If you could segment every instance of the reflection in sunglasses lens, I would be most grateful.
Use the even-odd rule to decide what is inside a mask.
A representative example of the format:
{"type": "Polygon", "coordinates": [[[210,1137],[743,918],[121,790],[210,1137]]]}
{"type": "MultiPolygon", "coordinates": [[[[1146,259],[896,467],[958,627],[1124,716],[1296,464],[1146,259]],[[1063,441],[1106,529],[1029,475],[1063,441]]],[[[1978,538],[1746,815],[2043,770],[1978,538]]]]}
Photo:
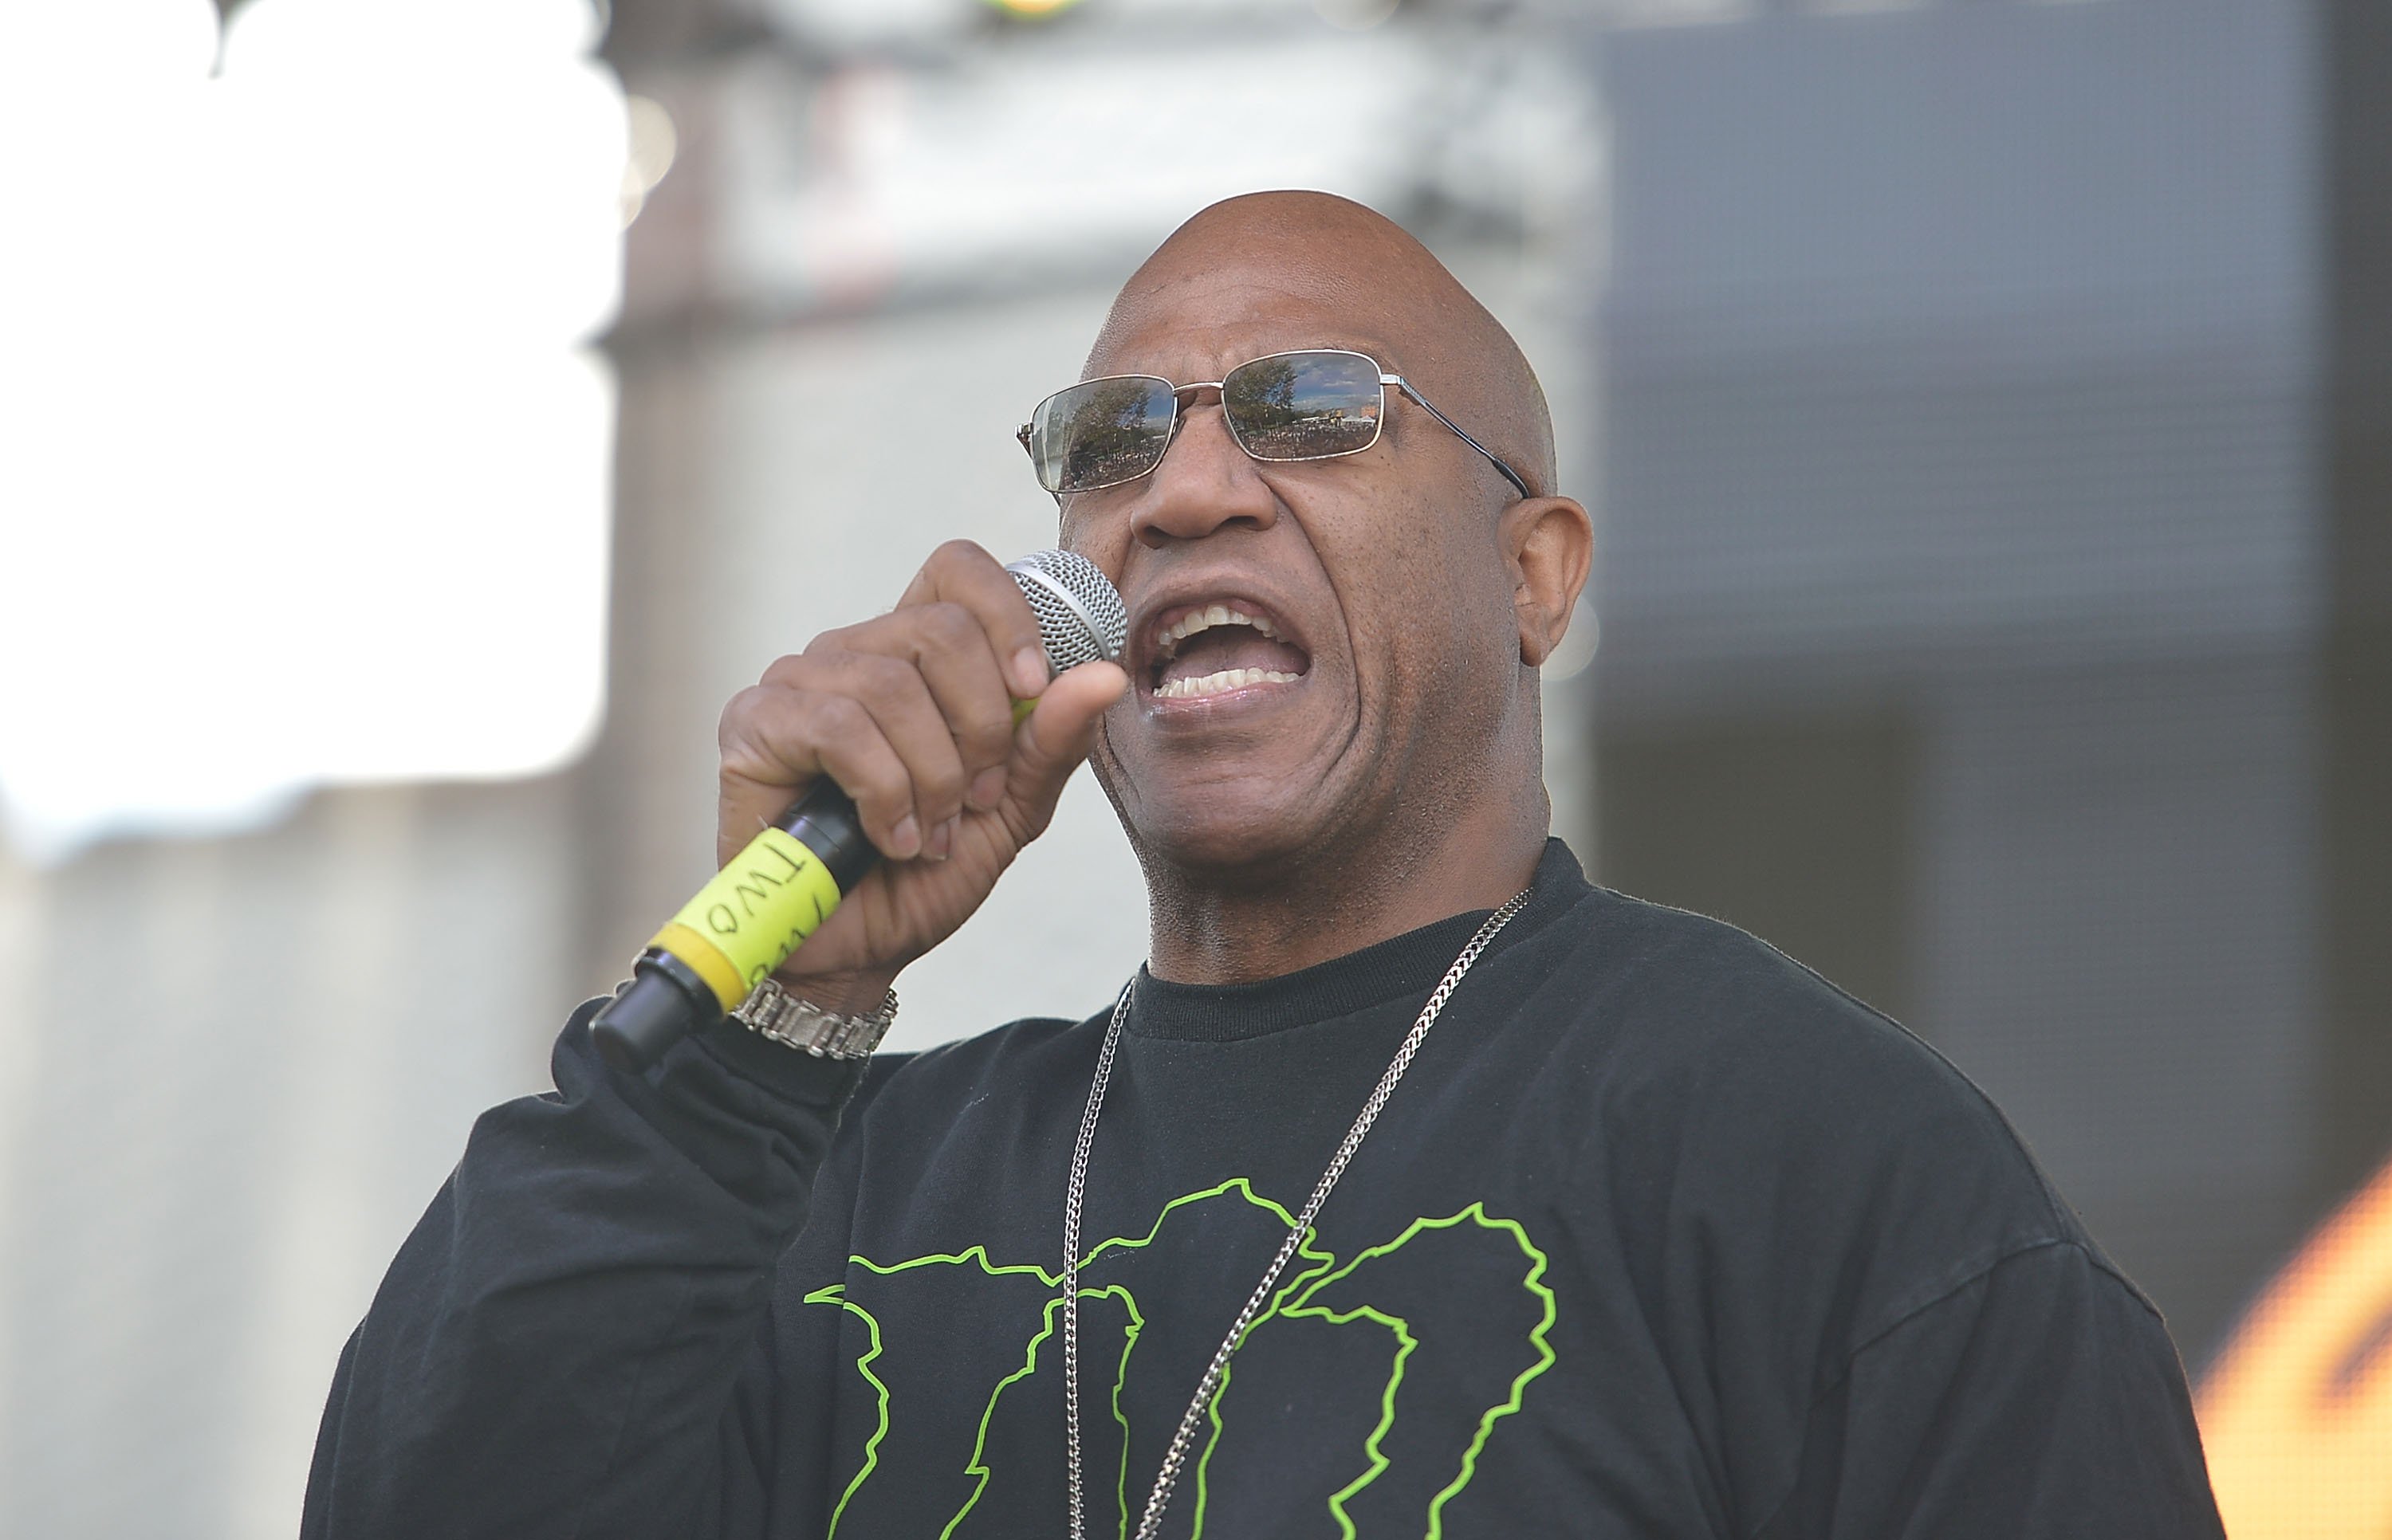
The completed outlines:
{"type": "Polygon", "coordinates": [[[1291,460],[1333,457],[1368,447],[1376,434],[1382,401],[1378,365],[1361,355],[1333,351],[1296,353],[1256,360],[1230,371],[1223,384],[1223,407],[1240,444],[1250,456],[1265,460],[1291,460]]]}
{"type": "Polygon", "coordinates": [[[1173,397],[1166,382],[1146,377],[1092,381],[1061,393],[1043,405],[1033,425],[1033,447],[1042,485],[1051,491],[1066,492],[1115,485],[1151,471],[1167,441],[1173,415],[1173,397]]]}

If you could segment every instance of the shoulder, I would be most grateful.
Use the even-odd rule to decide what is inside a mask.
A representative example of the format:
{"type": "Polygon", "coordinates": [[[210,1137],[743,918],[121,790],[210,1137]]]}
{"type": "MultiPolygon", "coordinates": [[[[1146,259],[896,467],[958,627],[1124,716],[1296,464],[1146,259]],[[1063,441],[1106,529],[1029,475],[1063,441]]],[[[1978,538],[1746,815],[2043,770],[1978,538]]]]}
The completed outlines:
{"type": "Polygon", "coordinates": [[[1592,886],[1523,949],[1534,978],[1530,1009],[1550,1012],[1569,1032],[1599,1042],[1610,1073],[1660,1091],[1676,1090],[1704,1105],[1749,1097],[1794,1112],[1858,1111],[1873,1125],[1911,1113],[1963,1119],[1997,1143],[2016,1148],[2016,1138],[1980,1090],[1919,1036],[1778,950],[1727,923],[1592,886]]]}
{"type": "Polygon", "coordinates": [[[1886,1326],[2013,1256],[2057,1244],[2081,1251],[2115,1275],[2001,1112],[1969,1078],[1918,1036],[1756,938],[1719,921],[1594,888],[1552,929],[1553,973],[1575,980],[1567,1033],[1584,1045],[1585,1092],[1595,1108],[1574,1168],[1617,1202],[1639,1204],[1706,1229],[1721,1254],[1764,1271],[1823,1267],[1865,1288],[1848,1327],[1861,1335],[1886,1326]]]}

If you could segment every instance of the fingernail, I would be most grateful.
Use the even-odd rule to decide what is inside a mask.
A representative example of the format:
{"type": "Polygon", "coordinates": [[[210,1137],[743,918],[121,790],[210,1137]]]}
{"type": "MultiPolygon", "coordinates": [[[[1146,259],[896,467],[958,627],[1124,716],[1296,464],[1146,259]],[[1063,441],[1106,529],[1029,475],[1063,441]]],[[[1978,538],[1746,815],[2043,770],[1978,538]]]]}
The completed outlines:
{"type": "Polygon", "coordinates": [[[952,818],[932,828],[924,853],[931,861],[943,861],[949,859],[959,820],[952,818]]]}
{"type": "Polygon", "coordinates": [[[968,791],[967,801],[975,810],[985,811],[996,806],[1003,794],[1007,780],[1006,768],[1000,765],[985,770],[974,778],[968,791]]]}
{"type": "Polygon", "coordinates": [[[1020,698],[1031,698],[1041,692],[1049,679],[1049,670],[1044,653],[1039,648],[1024,648],[1018,653],[1012,662],[1020,698]]]}
{"type": "Polygon", "coordinates": [[[911,859],[918,853],[921,848],[921,835],[917,820],[910,812],[891,829],[891,842],[895,854],[901,859],[911,859]]]}

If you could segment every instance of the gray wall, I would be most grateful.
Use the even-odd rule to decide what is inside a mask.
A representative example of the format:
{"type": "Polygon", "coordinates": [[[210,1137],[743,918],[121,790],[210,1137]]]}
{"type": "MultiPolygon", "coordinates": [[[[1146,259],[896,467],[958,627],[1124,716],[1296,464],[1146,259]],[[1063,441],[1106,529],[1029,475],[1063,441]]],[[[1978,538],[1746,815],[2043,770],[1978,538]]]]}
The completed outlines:
{"type": "Polygon", "coordinates": [[[1607,880],[1742,921],[1902,1015],[1993,1094],[2098,1234],[2158,1300],[2195,1364],[2307,1218],[2316,1057],[2315,760],[2308,669],[2322,611],[2315,446],[2319,188],[2308,8],[2291,0],[2112,0],[2064,6],[1990,0],[1883,14],[1795,15],[1608,38],[1603,77],[1614,127],[1615,248],[1599,338],[1610,394],[1599,735],[1607,880]],[[1721,856],[1722,796],[1770,799],[1748,863],[1721,856]],[[1787,843],[1786,826],[1828,832],[1848,861],[1787,843]]]}

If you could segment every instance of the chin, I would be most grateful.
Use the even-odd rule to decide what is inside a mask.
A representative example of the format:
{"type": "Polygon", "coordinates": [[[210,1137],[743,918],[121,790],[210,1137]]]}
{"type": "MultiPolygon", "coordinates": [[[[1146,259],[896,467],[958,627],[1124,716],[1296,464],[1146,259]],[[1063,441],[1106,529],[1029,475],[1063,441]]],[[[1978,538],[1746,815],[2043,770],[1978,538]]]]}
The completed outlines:
{"type": "Polygon", "coordinates": [[[1307,785],[1317,796],[1328,790],[1317,777],[1243,778],[1190,787],[1155,787],[1150,779],[1134,800],[1125,800],[1118,789],[1117,771],[1100,776],[1135,849],[1150,871],[1157,864],[1226,886],[1272,886],[1285,877],[1290,864],[1319,846],[1331,824],[1313,797],[1290,796],[1290,788],[1307,785]]]}

